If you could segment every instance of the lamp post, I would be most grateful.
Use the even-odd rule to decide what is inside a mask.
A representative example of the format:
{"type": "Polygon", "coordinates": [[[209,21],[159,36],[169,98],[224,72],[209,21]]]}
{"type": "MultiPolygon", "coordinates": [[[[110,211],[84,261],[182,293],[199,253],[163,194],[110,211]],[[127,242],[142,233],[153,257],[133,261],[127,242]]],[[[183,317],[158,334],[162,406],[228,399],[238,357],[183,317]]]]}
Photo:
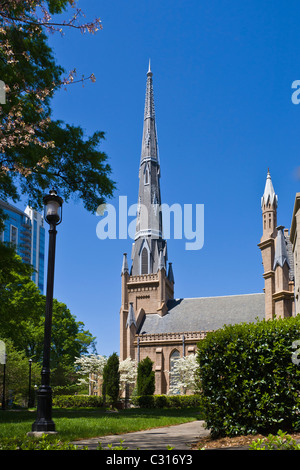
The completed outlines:
{"type": "Polygon", "coordinates": [[[3,368],[3,382],[2,399],[2,410],[4,411],[6,409],[5,404],[5,388],[6,370],[6,360],[7,356],[6,353],[4,357],[3,368]]]}
{"type": "Polygon", "coordinates": [[[31,400],[31,372],[32,360],[30,357],[29,362],[29,376],[28,393],[28,407],[29,409],[32,405],[31,400]]]}
{"type": "Polygon", "coordinates": [[[50,385],[50,350],[51,338],[52,316],[53,297],[54,277],[55,256],[56,234],[56,226],[60,224],[62,220],[62,208],[63,200],[57,195],[56,191],[52,189],[48,195],[44,196],[44,217],[46,221],[50,226],[49,233],[49,244],[48,261],[47,284],[45,317],[44,336],[43,365],[41,375],[41,385],[37,392],[37,418],[32,427],[32,432],[52,433],[55,432],[55,425],[52,419],[52,391],[50,385]]]}

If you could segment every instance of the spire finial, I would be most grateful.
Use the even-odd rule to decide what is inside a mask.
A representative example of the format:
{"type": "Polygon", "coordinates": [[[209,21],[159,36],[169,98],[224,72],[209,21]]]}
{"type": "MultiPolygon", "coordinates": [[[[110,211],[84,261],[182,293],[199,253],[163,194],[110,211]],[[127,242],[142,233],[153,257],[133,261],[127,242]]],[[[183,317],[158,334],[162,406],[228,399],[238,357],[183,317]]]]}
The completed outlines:
{"type": "Polygon", "coordinates": [[[149,57],[149,65],[147,75],[152,75],[151,66],[151,62],[149,57]]]}

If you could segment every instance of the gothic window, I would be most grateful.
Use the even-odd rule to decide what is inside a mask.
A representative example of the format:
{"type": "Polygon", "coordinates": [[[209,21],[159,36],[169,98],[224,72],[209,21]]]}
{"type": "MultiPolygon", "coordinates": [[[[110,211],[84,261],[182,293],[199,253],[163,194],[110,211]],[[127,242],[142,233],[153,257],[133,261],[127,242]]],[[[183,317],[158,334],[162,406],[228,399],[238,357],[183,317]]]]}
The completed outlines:
{"type": "Polygon", "coordinates": [[[264,215],[264,229],[266,229],[266,215],[264,215]]]}
{"type": "Polygon", "coordinates": [[[147,184],[149,184],[149,172],[150,174],[149,168],[149,164],[147,164],[144,171],[144,182],[145,186],[147,184]]]}
{"type": "Polygon", "coordinates": [[[176,374],[175,365],[179,358],[180,360],[180,354],[178,350],[174,350],[170,356],[170,385],[169,390],[171,394],[180,394],[180,390],[175,386],[177,385],[179,378],[179,376],[178,371],[176,374]]]}
{"type": "Polygon", "coordinates": [[[144,247],[142,251],[141,258],[141,274],[148,274],[148,251],[146,247],[144,247]]]}

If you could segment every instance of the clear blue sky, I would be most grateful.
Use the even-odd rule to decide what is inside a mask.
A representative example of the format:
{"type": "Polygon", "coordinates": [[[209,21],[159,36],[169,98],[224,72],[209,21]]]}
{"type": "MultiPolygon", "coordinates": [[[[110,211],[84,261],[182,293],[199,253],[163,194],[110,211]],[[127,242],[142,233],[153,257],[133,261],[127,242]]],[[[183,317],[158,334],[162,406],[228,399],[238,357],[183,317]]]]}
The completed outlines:
{"type": "MultiPolygon", "coordinates": [[[[260,200],[263,193],[268,166],[279,201],[278,223],[290,227],[295,194],[300,188],[300,184],[295,175],[300,162],[300,107],[291,103],[292,82],[300,78],[300,41],[299,24],[300,6],[298,1],[224,0],[128,0],[82,0],[77,3],[86,12],[86,19],[101,17],[103,30],[94,35],[83,35],[76,31],[67,31],[64,38],[57,34],[49,37],[58,62],[68,70],[77,69],[79,76],[94,73],[97,82],[71,86],[57,93],[53,101],[54,117],[83,127],[88,135],[97,130],[103,130],[107,136],[102,148],[108,155],[117,189],[112,203],[116,203],[121,195],[128,197],[128,204],[137,203],[139,162],[141,146],[146,76],[150,57],[152,67],[161,167],[161,187],[163,203],[205,204],[205,246],[200,251],[185,251],[185,240],[168,240],[169,260],[173,262],[176,298],[224,295],[261,292],[263,288],[261,255],[258,246],[262,230],[260,200]]],[[[81,203],[70,202],[64,206],[64,219],[58,230],[55,281],[55,297],[67,304],[71,311],[97,338],[97,353],[108,355],[119,350],[119,314],[121,294],[121,269],[123,252],[131,253],[132,240],[99,240],[96,235],[97,216],[86,212],[81,203]]]]}

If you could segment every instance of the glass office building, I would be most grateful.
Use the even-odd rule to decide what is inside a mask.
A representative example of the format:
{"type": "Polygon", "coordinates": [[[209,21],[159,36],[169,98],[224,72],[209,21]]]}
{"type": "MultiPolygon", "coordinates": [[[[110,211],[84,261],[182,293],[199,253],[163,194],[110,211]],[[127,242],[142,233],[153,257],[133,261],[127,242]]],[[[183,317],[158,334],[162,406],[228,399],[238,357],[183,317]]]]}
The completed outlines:
{"type": "Polygon", "coordinates": [[[0,235],[0,240],[4,242],[9,242],[15,245],[17,254],[21,257],[24,262],[33,265],[35,271],[33,274],[32,279],[39,288],[42,294],[44,291],[44,267],[45,245],[45,236],[44,221],[42,215],[30,207],[27,207],[24,212],[13,206],[1,200],[0,201],[0,208],[3,210],[7,217],[4,222],[5,224],[5,229],[0,235]]]}

